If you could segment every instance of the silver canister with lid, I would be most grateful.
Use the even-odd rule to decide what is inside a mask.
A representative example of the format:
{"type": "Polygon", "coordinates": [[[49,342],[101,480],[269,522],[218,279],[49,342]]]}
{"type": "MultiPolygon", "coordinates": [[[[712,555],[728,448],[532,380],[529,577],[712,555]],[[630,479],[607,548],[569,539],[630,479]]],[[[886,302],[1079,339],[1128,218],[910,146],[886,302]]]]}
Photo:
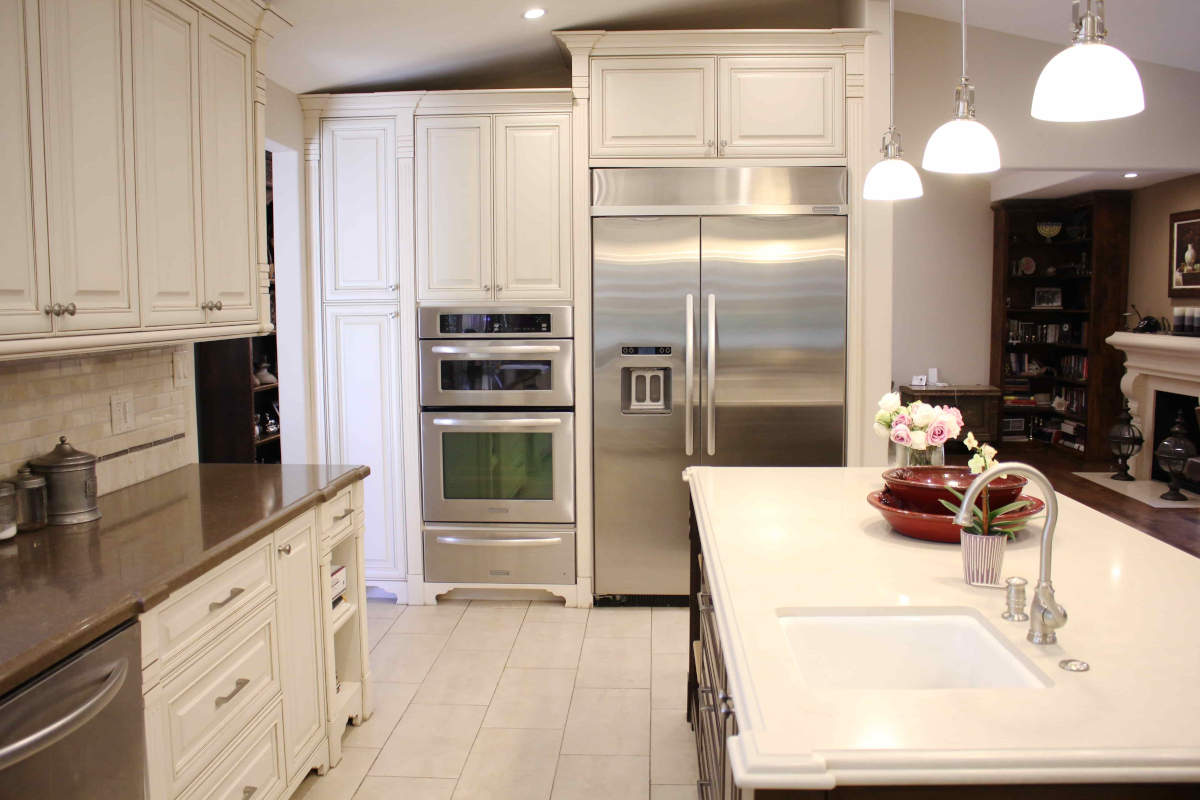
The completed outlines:
{"type": "Polygon", "coordinates": [[[43,476],[34,474],[28,464],[19,470],[14,482],[16,489],[18,531],[31,531],[41,529],[47,525],[47,494],[46,481],[43,476]]]}
{"type": "Polygon", "coordinates": [[[12,538],[17,533],[17,516],[15,490],[14,484],[8,482],[0,482],[0,541],[12,538]]]}
{"type": "Polygon", "coordinates": [[[61,436],[55,449],[46,455],[33,459],[29,463],[32,472],[45,478],[47,486],[47,520],[50,525],[67,525],[97,520],[101,516],[97,502],[96,456],[78,450],[69,444],[65,436],[61,436]]]}

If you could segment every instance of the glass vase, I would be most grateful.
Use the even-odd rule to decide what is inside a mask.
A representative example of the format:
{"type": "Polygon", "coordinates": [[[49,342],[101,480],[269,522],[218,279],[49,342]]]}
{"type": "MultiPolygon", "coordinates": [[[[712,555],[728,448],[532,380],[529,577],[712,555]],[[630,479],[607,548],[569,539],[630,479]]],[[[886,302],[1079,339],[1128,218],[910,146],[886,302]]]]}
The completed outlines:
{"type": "Polygon", "coordinates": [[[921,466],[943,466],[945,462],[945,455],[944,446],[933,446],[927,447],[923,450],[917,450],[889,441],[889,466],[894,467],[921,466]]]}

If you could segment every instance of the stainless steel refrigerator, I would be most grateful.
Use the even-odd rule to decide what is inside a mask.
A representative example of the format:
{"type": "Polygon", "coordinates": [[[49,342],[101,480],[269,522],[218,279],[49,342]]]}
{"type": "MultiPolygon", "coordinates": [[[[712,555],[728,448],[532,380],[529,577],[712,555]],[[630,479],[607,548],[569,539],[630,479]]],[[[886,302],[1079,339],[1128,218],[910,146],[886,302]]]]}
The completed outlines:
{"type": "Polygon", "coordinates": [[[688,493],[680,472],[689,465],[752,466],[832,466],[844,464],[846,308],[846,177],[844,168],[602,168],[593,171],[593,232],[595,591],[597,595],[686,595],[688,591],[688,493]]]}

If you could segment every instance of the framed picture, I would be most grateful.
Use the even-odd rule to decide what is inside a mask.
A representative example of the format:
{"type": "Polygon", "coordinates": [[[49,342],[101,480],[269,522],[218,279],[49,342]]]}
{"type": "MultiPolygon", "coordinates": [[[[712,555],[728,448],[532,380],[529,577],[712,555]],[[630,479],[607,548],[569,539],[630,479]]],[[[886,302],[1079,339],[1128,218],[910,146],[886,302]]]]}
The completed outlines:
{"type": "Polygon", "coordinates": [[[1190,211],[1178,212],[1170,215],[1170,245],[1171,261],[1169,267],[1169,276],[1168,296],[1173,297],[1200,297],[1200,209],[1190,211]]]}
{"type": "Polygon", "coordinates": [[[1058,309],[1062,307],[1062,290],[1059,288],[1035,288],[1032,307],[1035,308],[1048,308],[1058,309]]]}

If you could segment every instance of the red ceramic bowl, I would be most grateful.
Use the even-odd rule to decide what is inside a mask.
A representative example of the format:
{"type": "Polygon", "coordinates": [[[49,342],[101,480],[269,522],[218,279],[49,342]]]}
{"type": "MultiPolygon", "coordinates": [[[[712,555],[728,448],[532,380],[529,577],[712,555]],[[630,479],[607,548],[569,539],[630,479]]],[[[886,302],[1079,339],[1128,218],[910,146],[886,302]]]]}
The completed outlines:
{"type": "MultiPolygon", "coordinates": [[[[868,496],[868,502],[879,511],[894,530],[909,537],[931,541],[959,544],[960,540],[960,528],[954,524],[952,515],[948,513],[940,514],[929,514],[908,510],[902,500],[886,490],[871,492],[868,496]]],[[[1002,515],[998,521],[1011,521],[1031,518],[1044,511],[1044,501],[1031,496],[1023,496],[1021,499],[1030,501],[1030,505],[1018,511],[1002,515]]]]}
{"type": "MultiPolygon", "coordinates": [[[[888,489],[902,501],[908,509],[927,513],[942,514],[950,513],[938,500],[943,499],[957,506],[959,501],[946,487],[952,488],[961,493],[965,492],[975,478],[967,467],[929,466],[914,466],[889,469],[882,474],[888,489]]],[[[1027,482],[1025,478],[1013,475],[997,478],[988,484],[989,504],[993,509],[1016,501],[1027,482]]],[[[976,505],[982,507],[981,500],[977,500],[976,505]]]]}

